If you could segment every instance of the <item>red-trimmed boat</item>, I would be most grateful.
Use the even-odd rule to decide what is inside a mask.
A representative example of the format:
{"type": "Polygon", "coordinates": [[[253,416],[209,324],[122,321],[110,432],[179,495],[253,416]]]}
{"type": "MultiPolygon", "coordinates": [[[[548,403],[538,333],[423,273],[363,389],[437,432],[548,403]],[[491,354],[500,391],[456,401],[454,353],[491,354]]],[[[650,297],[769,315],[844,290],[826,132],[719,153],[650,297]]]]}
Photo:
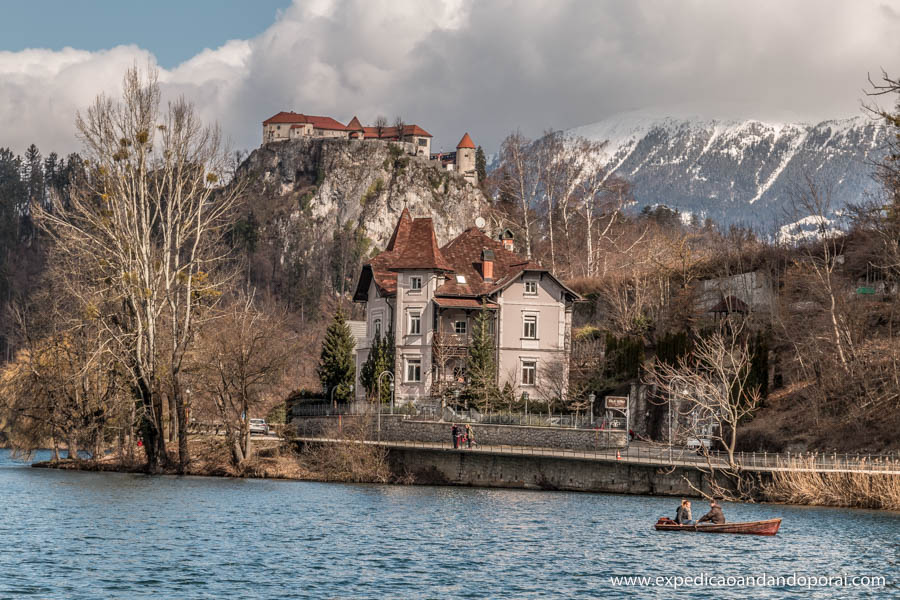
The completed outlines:
{"type": "Polygon", "coordinates": [[[666,517],[660,517],[655,526],[656,531],[678,531],[712,533],[747,534],[772,536],[776,535],[782,520],[781,518],[749,522],[740,522],[720,524],[704,523],[692,525],[684,525],[678,524],[673,520],[666,517]]]}

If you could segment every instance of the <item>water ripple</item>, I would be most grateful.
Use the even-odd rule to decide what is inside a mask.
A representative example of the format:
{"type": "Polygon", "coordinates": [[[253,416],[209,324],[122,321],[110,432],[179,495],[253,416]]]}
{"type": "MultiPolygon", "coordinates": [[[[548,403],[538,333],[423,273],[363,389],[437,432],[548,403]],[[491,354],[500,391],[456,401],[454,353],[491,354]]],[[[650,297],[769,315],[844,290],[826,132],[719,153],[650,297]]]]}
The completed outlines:
{"type": "Polygon", "coordinates": [[[895,574],[900,563],[900,515],[874,512],[739,504],[725,506],[730,521],[785,517],[777,538],[656,533],[651,527],[657,516],[674,514],[675,499],[507,490],[353,485],[198,478],[150,477],[130,474],[80,473],[29,469],[0,453],[0,599],[187,598],[611,598],[879,598],[900,596],[895,574]],[[831,588],[703,588],[685,589],[613,587],[610,576],[789,575],[795,572],[818,575],[884,575],[891,584],[887,589],[852,590],[831,588]]]}

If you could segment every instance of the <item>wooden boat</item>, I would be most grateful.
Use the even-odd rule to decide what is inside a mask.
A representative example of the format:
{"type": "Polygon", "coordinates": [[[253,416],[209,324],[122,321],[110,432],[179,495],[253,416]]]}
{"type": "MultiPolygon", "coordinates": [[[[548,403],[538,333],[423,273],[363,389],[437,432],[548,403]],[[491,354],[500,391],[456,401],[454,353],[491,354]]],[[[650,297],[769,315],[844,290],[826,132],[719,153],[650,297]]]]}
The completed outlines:
{"type": "Polygon", "coordinates": [[[666,517],[661,517],[654,527],[658,531],[678,531],[714,533],[746,534],[775,536],[781,524],[781,518],[749,522],[740,522],[720,524],[704,523],[693,525],[680,525],[666,517]]]}

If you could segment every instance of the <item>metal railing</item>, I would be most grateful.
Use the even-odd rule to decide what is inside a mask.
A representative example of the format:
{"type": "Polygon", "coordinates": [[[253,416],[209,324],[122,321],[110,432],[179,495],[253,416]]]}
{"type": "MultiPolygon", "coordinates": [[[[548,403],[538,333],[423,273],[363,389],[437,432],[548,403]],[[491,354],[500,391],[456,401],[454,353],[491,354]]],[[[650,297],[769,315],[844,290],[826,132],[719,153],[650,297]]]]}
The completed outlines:
{"type": "MultiPolygon", "coordinates": [[[[409,404],[396,404],[392,407],[386,403],[380,406],[381,414],[402,415],[414,420],[439,421],[455,421],[463,423],[541,427],[595,429],[620,433],[625,432],[624,428],[610,427],[607,420],[597,416],[593,419],[586,413],[575,414],[545,413],[522,413],[503,411],[482,413],[474,409],[455,410],[432,401],[431,403],[415,405],[409,404]]],[[[362,401],[346,404],[314,404],[293,406],[292,417],[317,417],[347,415],[353,416],[376,415],[379,408],[374,404],[362,401]]]]}
{"type": "MultiPolygon", "coordinates": [[[[415,448],[445,451],[468,452],[570,458],[660,466],[726,469],[730,468],[726,453],[714,452],[704,455],[683,447],[654,445],[633,445],[623,448],[568,449],[527,446],[474,444],[471,448],[464,442],[456,448],[452,441],[401,441],[353,440],[332,438],[298,437],[297,441],[316,443],[362,443],[398,448],[415,448]]],[[[900,455],[819,454],[771,453],[735,453],[734,458],[735,465],[744,470],[770,471],[859,472],[900,476],[900,455]]]]}

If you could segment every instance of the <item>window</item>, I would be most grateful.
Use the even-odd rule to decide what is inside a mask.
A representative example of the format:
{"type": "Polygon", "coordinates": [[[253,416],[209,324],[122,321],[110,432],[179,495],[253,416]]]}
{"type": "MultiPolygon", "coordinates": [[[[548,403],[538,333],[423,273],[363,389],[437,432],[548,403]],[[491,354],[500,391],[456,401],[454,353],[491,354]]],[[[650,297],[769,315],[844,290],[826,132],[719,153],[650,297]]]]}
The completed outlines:
{"type": "Polygon", "coordinates": [[[406,362],[406,382],[421,382],[421,359],[415,358],[409,358],[406,362]]]}
{"type": "Polygon", "coordinates": [[[536,379],[536,370],[537,360],[522,360],[522,376],[521,383],[522,385],[531,386],[535,385],[536,379]]]}
{"type": "Polygon", "coordinates": [[[421,335],[421,311],[409,311],[409,322],[408,335],[421,335]]]}
{"type": "Polygon", "coordinates": [[[427,139],[423,138],[419,138],[418,141],[418,145],[421,146],[426,146],[428,142],[427,143],[427,139]]]}
{"type": "Polygon", "coordinates": [[[460,335],[465,335],[467,332],[467,323],[464,319],[463,321],[456,321],[454,324],[454,330],[455,334],[460,335]]]}
{"type": "Polygon", "coordinates": [[[410,291],[421,291],[422,287],[422,278],[419,276],[410,277],[410,291]]]}
{"type": "Polygon", "coordinates": [[[537,339],[537,315],[530,315],[526,314],[523,318],[523,338],[528,339],[537,339]]]}
{"type": "Polygon", "coordinates": [[[456,282],[460,284],[466,284],[466,279],[464,275],[460,275],[458,274],[454,277],[456,278],[456,282]]]}
{"type": "Polygon", "coordinates": [[[381,336],[382,326],[382,322],[381,318],[375,318],[373,322],[373,327],[374,333],[373,337],[378,338],[381,336]]]}
{"type": "Polygon", "coordinates": [[[537,282],[534,280],[526,280],[524,283],[524,295],[537,295],[537,282]]]}

